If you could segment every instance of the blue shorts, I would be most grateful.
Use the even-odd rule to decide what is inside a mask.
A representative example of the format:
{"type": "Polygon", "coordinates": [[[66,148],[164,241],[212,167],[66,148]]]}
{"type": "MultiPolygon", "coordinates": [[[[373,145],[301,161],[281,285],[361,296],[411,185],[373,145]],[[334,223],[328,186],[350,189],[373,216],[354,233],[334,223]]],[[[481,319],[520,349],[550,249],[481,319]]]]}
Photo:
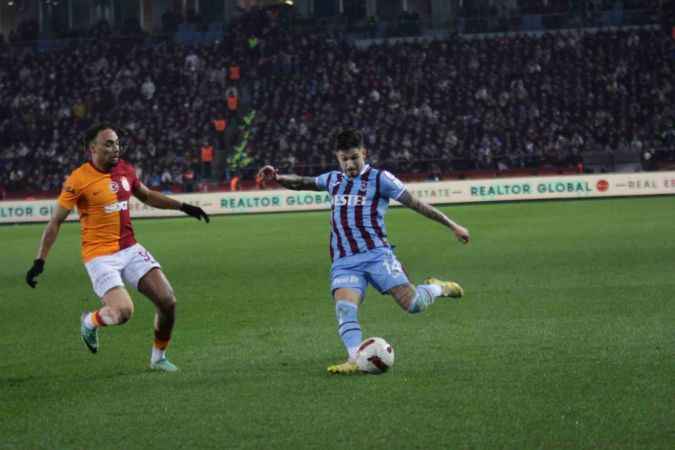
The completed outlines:
{"type": "Polygon", "coordinates": [[[370,251],[341,258],[333,263],[331,271],[331,293],[340,288],[352,289],[360,292],[364,298],[368,283],[372,284],[380,293],[384,293],[397,286],[409,283],[409,280],[401,264],[396,257],[392,249],[388,247],[379,247],[370,251]]]}

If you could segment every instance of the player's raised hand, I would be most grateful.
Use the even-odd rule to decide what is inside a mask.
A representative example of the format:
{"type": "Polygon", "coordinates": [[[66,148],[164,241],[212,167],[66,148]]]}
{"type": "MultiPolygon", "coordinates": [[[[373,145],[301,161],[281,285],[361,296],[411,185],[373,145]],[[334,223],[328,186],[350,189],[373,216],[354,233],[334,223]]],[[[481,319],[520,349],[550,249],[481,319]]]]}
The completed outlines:
{"type": "Polygon", "coordinates": [[[465,228],[459,225],[455,225],[454,229],[453,227],[453,232],[459,241],[465,244],[467,244],[470,240],[470,235],[468,229],[465,228]]]}
{"type": "Polygon", "coordinates": [[[199,220],[204,219],[207,224],[210,220],[207,214],[202,208],[185,203],[183,203],[180,209],[185,213],[190,216],[194,217],[199,220]]]}
{"type": "Polygon", "coordinates": [[[42,259],[35,259],[32,266],[28,271],[26,275],[26,282],[30,287],[35,288],[37,284],[37,282],[35,279],[38,275],[42,273],[44,269],[44,265],[45,261],[42,259]]]}
{"type": "Polygon", "coordinates": [[[260,169],[256,177],[260,179],[264,182],[270,182],[276,180],[278,173],[277,169],[270,165],[267,165],[260,169]]]}

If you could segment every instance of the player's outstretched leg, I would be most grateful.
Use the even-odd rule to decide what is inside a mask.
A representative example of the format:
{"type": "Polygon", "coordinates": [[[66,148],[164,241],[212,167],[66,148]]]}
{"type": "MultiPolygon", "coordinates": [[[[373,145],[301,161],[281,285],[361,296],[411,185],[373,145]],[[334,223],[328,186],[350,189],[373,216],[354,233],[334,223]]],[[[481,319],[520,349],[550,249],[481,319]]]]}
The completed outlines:
{"type": "Polygon", "coordinates": [[[166,353],[170,340],[175,321],[175,314],[176,300],[172,289],[168,281],[159,268],[154,268],[142,277],[138,284],[139,291],[145,295],[152,301],[156,308],[156,312],[154,324],[154,333],[155,337],[151,351],[150,368],[154,370],[169,372],[175,372],[179,369],[167,359],[166,353]]]}
{"type": "Polygon", "coordinates": [[[458,298],[462,297],[464,292],[462,287],[458,283],[451,281],[442,281],[435,278],[427,278],[424,285],[418,285],[415,289],[415,296],[408,311],[411,313],[419,313],[425,311],[439,297],[445,297],[458,298]]]}
{"type": "Polygon", "coordinates": [[[99,327],[106,326],[100,315],[100,311],[88,312],[83,312],[81,316],[81,324],[80,331],[81,339],[89,350],[93,353],[97,353],[98,349],[98,335],[97,330],[99,327]]]}
{"type": "Polygon", "coordinates": [[[441,297],[461,298],[464,294],[464,290],[457,282],[451,281],[445,281],[430,277],[425,279],[425,285],[430,285],[437,286],[441,288],[441,297]]]}
{"type": "Polygon", "coordinates": [[[337,331],[348,353],[348,360],[343,363],[332,365],[327,368],[328,373],[335,374],[351,374],[359,372],[355,361],[358,347],[362,340],[362,332],[358,318],[358,303],[360,298],[360,294],[352,290],[346,289],[337,289],[335,292],[335,300],[336,316],[338,323],[337,331]]]}
{"type": "Polygon", "coordinates": [[[92,353],[97,353],[99,347],[98,336],[98,328],[113,325],[120,325],[128,321],[131,317],[133,313],[133,305],[127,291],[121,287],[115,287],[106,292],[102,299],[104,306],[98,310],[81,314],[81,322],[80,333],[82,341],[92,353]]]}
{"type": "Polygon", "coordinates": [[[452,297],[457,298],[463,296],[463,290],[459,284],[451,281],[442,281],[431,278],[427,278],[426,284],[415,286],[411,284],[405,284],[397,286],[389,290],[389,292],[403,309],[412,314],[420,313],[426,310],[439,297],[452,297]]]}

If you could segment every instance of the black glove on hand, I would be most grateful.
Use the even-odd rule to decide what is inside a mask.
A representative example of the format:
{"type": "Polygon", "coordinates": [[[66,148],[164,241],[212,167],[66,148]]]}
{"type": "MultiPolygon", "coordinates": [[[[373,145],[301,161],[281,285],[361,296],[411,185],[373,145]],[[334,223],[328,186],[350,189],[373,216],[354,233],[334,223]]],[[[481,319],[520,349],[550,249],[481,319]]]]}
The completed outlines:
{"type": "Polygon", "coordinates": [[[209,217],[202,208],[185,203],[182,203],[180,210],[188,215],[196,218],[199,220],[204,219],[207,224],[210,220],[209,217]]]}
{"type": "Polygon", "coordinates": [[[26,275],[26,280],[27,284],[33,288],[35,288],[37,284],[36,277],[43,272],[44,268],[45,261],[42,259],[35,259],[32,266],[29,270],[26,275]]]}

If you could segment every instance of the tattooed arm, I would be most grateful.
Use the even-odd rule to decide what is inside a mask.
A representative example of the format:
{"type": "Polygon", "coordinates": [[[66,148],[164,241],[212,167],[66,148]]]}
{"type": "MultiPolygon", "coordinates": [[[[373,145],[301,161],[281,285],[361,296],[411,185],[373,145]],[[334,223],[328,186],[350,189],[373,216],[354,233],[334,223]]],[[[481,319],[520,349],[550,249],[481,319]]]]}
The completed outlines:
{"type": "Polygon", "coordinates": [[[442,224],[451,229],[459,241],[463,243],[469,243],[470,235],[468,230],[450,219],[443,213],[436,208],[418,199],[407,191],[405,191],[398,200],[400,203],[426,217],[442,224]]]}
{"type": "Polygon", "coordinates": [[[295,175],[276,175],[276,180],[279,184],[288,189],[295,190],[307,190],[316,191],[320,190],[317,186],[316,181],[314,177],[307,177],[295,175]]]}
{"type": "Polygon", "coordinates": [[[317,186],[315,178],[311,177],[306,177],[295,175],[280,175],[276,169],[272,166],[264,166],[258,173],[257,177],[261,179],[265,182],[275,181],[285,188],[293,190],[304,190],[317,191],[322,190],[317,186]]]}

